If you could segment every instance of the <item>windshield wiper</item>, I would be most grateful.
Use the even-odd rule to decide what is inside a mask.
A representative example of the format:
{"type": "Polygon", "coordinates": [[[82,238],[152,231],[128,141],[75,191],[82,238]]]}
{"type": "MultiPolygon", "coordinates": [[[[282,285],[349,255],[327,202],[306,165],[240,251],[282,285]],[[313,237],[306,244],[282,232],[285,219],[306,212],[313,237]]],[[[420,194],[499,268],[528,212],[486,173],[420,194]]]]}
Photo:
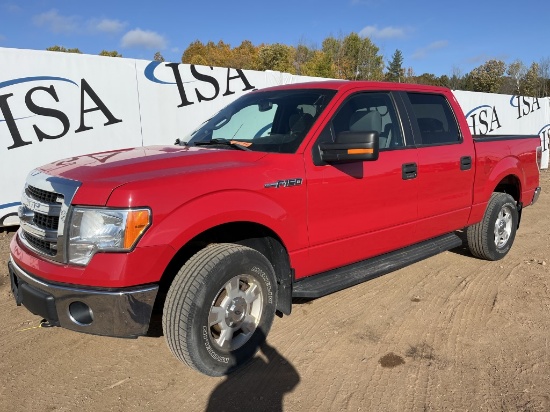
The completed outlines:
{"type": "Polygon", "coordinates": [[[248,151],[252,151],[247,146],[252,144],[248,142],[241,142],[233,140],[215,138],[208,141],[204,141],[194,142],[195,146],[223,145],[227,146],[241,150],[248,151]]]}

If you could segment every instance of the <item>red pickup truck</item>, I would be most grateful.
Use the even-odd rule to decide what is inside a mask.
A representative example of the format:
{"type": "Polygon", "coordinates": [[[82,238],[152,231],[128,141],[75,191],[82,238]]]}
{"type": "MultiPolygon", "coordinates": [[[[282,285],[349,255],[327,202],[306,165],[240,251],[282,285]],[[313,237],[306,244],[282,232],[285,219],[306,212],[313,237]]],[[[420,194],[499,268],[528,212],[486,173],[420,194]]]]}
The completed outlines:
{"type": "Polygon", "coordinates": [[[147,334],[153,309],[161,308],[163,332],[173,354],[194,369],[213,376],[227,374],[252,357],[268,333],[275,314],[290,314],[293,297],[315,298],[362,282],[462,244],[462,237],[474,256],[491,260],[502,259],[512,246],[523,208],[535,202],[539,194],[540,141],[538,136],[472,137],[463,114],[450,89],[390,83],[329,81],[276,87],[251,92],[231,103],[176,146],[135,148],[75,157],[37,168],[28,175],[19,212],[21,227],[11,244],[9,271],[16,303],[43,317],[47,323],[82,332],[120,337],[134,337],[147,334]],[[464,237],[454,232],[465,228],[464,237]]]}

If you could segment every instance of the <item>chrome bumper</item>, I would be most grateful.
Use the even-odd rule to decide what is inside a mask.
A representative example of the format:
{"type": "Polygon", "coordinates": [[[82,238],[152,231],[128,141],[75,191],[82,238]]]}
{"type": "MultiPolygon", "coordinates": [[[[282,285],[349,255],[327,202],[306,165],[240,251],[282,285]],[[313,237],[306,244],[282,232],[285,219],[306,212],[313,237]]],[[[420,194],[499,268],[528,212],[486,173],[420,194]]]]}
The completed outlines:
{"type": "Polygon", "coordinates": [[[99,335],[130,338],[145,335],[148,330],[153,306],[158,290],[158,285],[153,285],[113,289],[88,289],[50,284],[35,278],[18,266],[10,255],[10,260],[8,264],[13,293],[18,305],[23,305],[33,313],[43,317],[53,325],[80,332],[99,335]]]}

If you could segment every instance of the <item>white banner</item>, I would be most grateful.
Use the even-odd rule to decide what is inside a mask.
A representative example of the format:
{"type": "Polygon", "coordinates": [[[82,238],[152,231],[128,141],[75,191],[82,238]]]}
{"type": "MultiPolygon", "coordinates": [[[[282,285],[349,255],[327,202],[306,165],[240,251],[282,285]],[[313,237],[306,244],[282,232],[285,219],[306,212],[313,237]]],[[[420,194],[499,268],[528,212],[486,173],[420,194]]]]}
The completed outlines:
{"type": "Polygon", "coordinates": [[[539,98],[460,91],[453,91],[465,115],[472,134],[481,135],[505,135],[524,134],[539,135],[541,139],[542,155],[542,168],[548,168],[549,158],[550,116],[550,98],[539,98]]]}
{"type": "MultiPolygon", "coordinates": [[[[63,158],[145,145],[171,145],[177,139],[183,139],[217,111],[241,95],[252,90],[283,84],[295,83],[325,79],[301,76],[271,71],[255,71],[107,57],[53,52],[0,48],[0,171],[2,175],[0,195],[0,226],[18,224],[17,213],[22,190],[27,173],[35,167],[63,158]]],[[[472,132],[476,134],[540,134],[544,139],[543,167],[548,167],[548,139],[550,132],[550,100],[457,91],[455,95],[466,115],[472,132]]]]}

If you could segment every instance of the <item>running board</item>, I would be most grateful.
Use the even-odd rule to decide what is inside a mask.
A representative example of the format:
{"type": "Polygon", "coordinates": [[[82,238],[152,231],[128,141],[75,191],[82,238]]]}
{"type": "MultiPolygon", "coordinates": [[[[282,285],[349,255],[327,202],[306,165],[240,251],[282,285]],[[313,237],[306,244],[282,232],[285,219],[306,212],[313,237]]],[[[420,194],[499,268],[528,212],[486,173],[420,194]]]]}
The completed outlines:
{"type": "Polygon", "coordinates": [[[461,239],[455,233],[451,233],[401,249],[353,264],[308,277],[302,280],[296,281],[293,286],[292,296],[298,298],[317,298],[364,282],[402,268],[427,258],[462,245],[461,239]]]}

